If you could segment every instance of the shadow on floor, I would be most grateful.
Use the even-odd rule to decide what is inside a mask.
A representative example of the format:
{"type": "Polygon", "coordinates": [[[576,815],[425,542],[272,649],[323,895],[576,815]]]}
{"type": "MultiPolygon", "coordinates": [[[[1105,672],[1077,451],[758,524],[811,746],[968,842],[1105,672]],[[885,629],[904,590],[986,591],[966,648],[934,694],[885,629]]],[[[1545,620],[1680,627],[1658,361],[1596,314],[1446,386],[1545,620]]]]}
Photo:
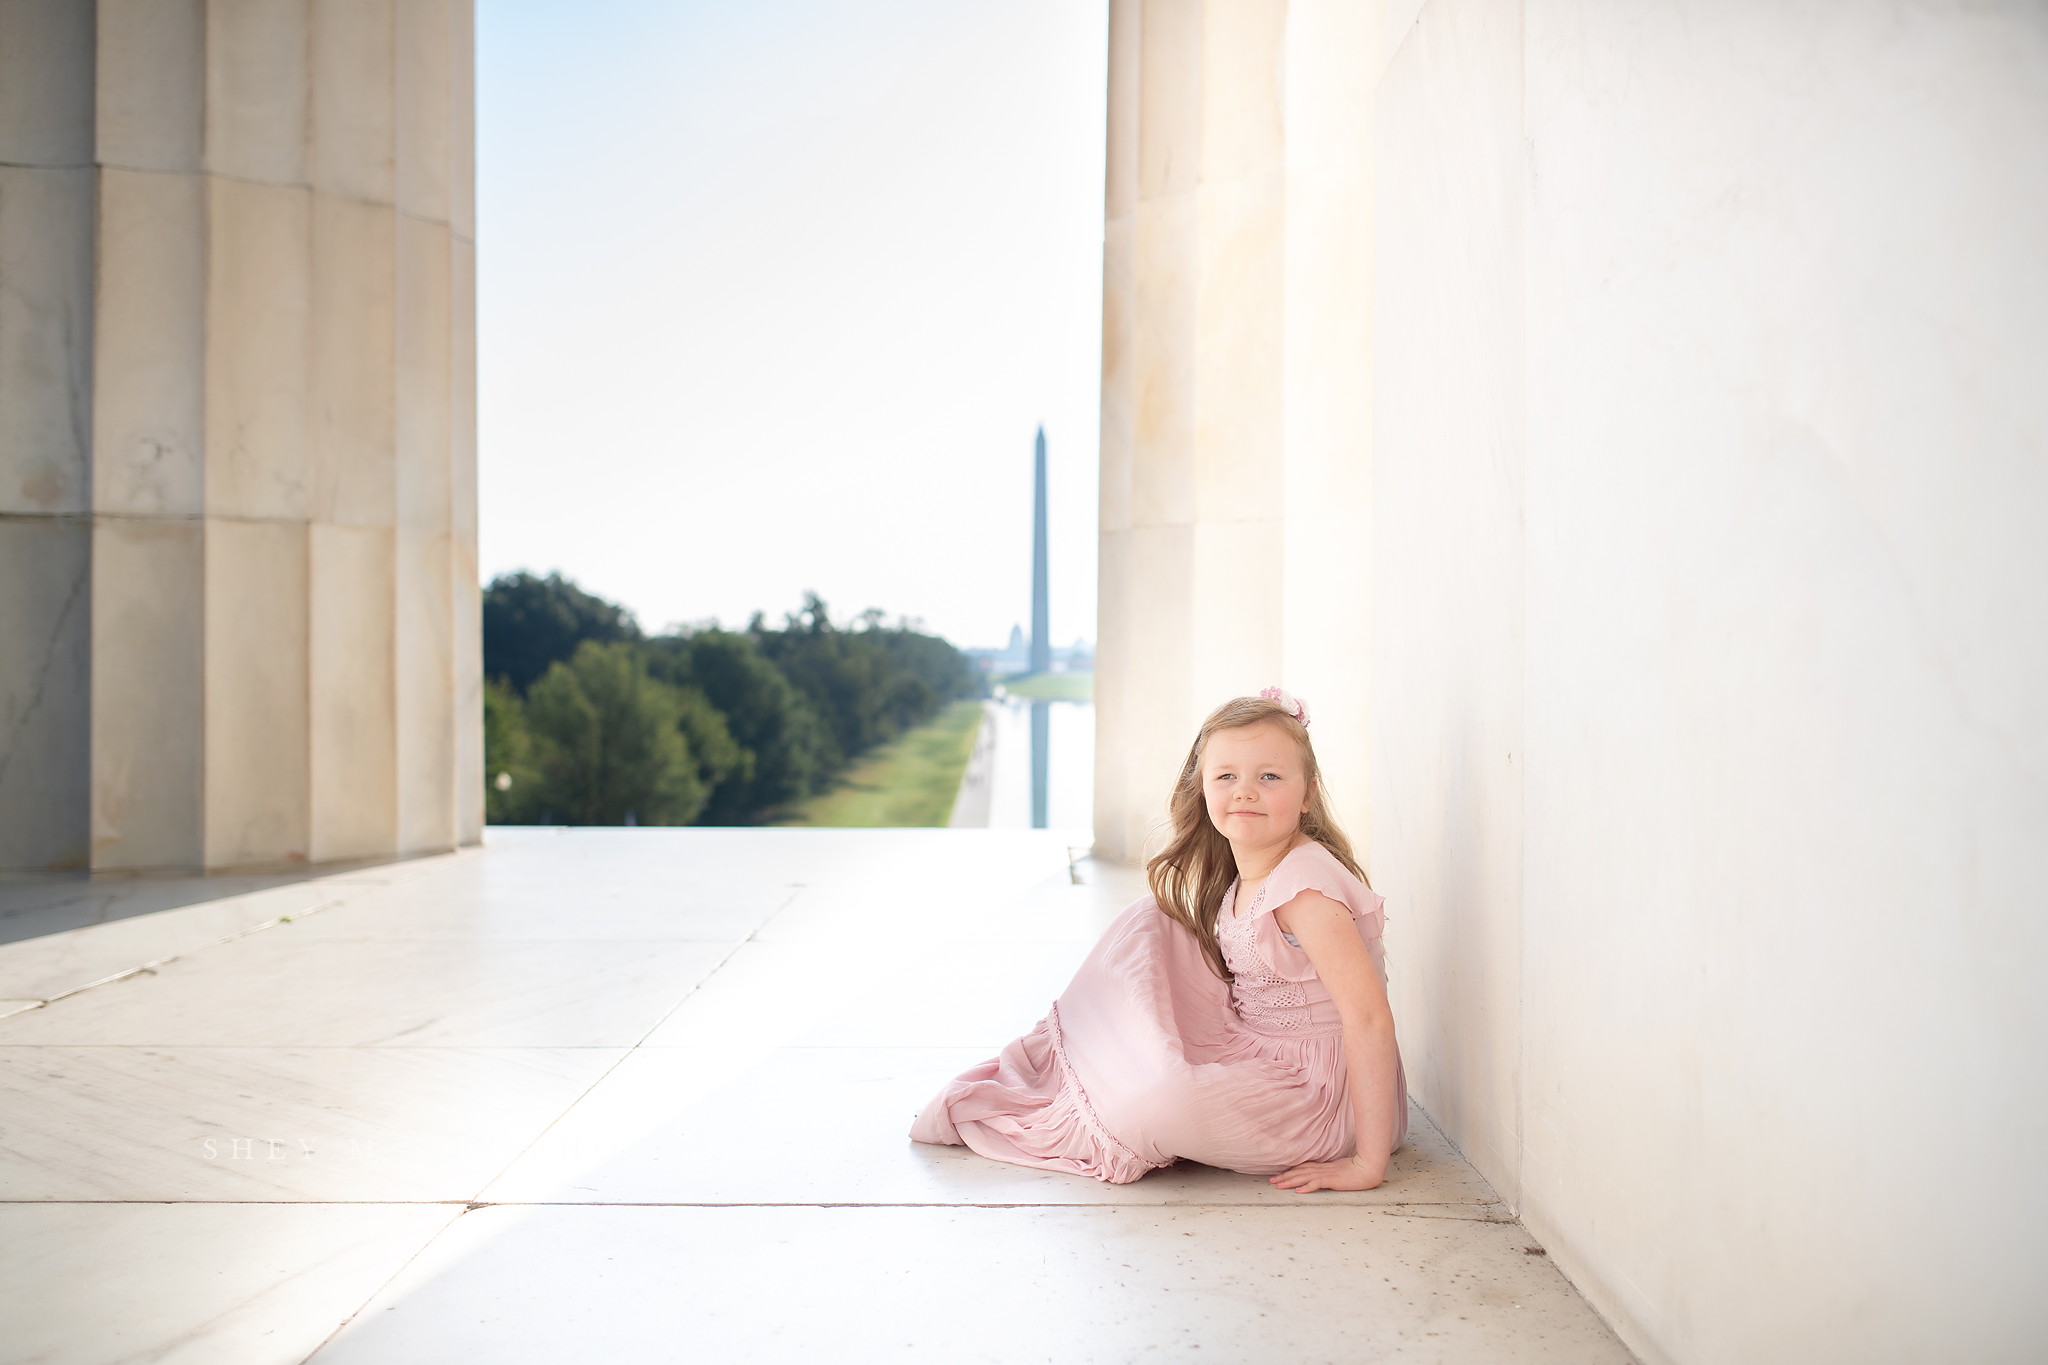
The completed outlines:
{"type": "Polygon", "coordinates": [[[370,858],[255,871],[208,874],[49,873],[0,875],[0,944],[7,944],[264,890],[402,860],[370,858]]]}

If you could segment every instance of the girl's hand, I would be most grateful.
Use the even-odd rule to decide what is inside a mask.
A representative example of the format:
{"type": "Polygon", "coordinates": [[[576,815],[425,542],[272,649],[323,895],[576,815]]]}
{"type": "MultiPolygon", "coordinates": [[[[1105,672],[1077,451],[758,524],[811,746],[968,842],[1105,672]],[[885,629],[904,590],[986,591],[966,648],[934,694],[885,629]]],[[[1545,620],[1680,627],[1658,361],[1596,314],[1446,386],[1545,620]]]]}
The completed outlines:
{"type": "Polygon", "coordinates": [[[1359,1191],[1377,1188],[1385,1179],[1384,1164],[1373,1168],[1354,1156],[1336,1161],[1305,1163],[1268,1179],[1270,1183],[1279,1188],[1301,1193],[1323,1190],[1359,1191]]]}

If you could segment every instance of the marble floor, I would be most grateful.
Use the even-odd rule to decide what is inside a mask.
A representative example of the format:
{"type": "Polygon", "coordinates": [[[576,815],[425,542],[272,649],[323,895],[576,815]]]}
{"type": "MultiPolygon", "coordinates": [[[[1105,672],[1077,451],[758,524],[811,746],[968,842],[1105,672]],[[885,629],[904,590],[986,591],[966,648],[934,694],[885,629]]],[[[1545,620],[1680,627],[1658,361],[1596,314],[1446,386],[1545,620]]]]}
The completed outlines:
{"type": "MultiPolygon", "coordinates": [[[[193,899],[139,884],[109,888],[93,923],[0,946],[0,1362],[380,1365],[592,1361],[1629,1361],[1631,1356],[1419,1109],[1388,1184],[1367,1194],[1283,1195],[1254,1177],[1183,1165],[1120,1188],[908,1143],[908,1121],[941,1082],[1038,1020],[1100,928],[1138,889],[1132,872],[1081,860],[1075,884],[1063,835],[1025,830],[666,830],[494,831],[488,848],[193,899]]],[[[15,899],[49,893],[0,884],[0,916],[15,899]]]]}

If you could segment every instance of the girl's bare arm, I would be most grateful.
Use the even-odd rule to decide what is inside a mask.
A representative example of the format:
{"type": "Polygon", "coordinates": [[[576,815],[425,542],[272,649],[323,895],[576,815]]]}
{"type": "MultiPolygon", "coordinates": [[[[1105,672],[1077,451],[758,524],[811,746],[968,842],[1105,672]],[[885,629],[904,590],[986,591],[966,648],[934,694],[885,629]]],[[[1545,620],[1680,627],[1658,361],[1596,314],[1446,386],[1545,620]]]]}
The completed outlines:
{"type": "Polygon", "coordinates": [[[1384,1180],[1397,1120],[1395,1113],[1397,1056],[1393,1021],[1383,985],[1346,906],[1318,892],[1306,890],[1275,912],[1280,927],[1298,940],[1339,1009],[1357,1142],[1356,1155],[1335,1161],[1305,1163],[1269,1179],[1275,1186],[1303,1193],[1321,1189],[1361,1190],[1374,1188],[1384,1180]]]}

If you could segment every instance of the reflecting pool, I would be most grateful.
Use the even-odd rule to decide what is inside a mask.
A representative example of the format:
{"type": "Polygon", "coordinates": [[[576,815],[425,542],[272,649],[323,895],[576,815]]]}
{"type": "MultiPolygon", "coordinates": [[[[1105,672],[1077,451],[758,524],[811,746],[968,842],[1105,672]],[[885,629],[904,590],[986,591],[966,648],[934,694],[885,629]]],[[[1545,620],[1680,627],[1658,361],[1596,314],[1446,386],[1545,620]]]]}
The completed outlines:
{"type": "Polygon", "coordinates": [[[950,822],[956,827],[1045,828],[1075,831],[1077,844],[1092,841],[1094,721],[1092,704],[1072,701],[1031,701],[1011,698],[984,702],[984,722],[950,822]]]}

